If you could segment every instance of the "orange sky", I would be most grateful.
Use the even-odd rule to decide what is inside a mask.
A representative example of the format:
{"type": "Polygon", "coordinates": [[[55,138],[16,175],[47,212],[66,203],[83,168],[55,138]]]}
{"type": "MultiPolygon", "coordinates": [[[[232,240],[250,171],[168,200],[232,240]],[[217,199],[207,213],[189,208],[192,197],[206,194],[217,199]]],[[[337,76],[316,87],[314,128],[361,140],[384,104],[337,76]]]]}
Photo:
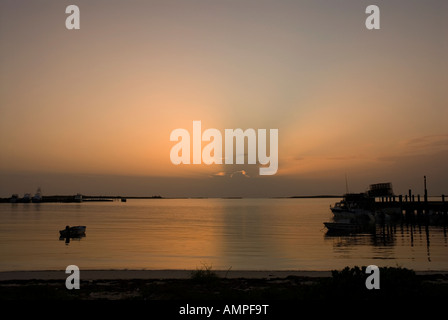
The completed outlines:
{"type": "MultiPolygon", "coordinates": [[[[445,1],[397,1],[381,4],[381,30],[369,31],[364,26],[366,1],[234,1],[75,1],[81,11],[81,30],[65,30],[65,7],[71,3],[64,1],[42,1],[24,4],[16,1],[2,1],[0,5],[0,174],[7,178],[0,180],[0,193],[4,196],[38,188],[29,182],[10,185],[13,174],[39,175],[42,188],[57,194],[57,187],[44,176],[81,174],[90,175],[182,179],[230,179],[230,173],[244,170],[246,180],[254,195],[268,193],[281,178],[289,188],[282,191],[287,194],[319,192],[317,188],[307,190],[299,181],[314,181],[325,192],[343,192],[345,173],[355,181],[355,186],[364,187],[371,183],[391,180],[403,190],[420,183],[422,174],[431,175],[435,193],[447,192],[448,171],[442,164],[448,160],[447,93],[448,19],[445,1]],[[174,166],[169,159],[170,149],[176,143],[168,141],[171,131],[177,128],[192,130],[193,120],[201,120],[203,128],[217,128],[223,133],[226,128],[279,129],[279,171],[258,194],[257,189],[257,165],[245,166],[206,165],[174,166]],[[338,179],[342,181],[339,187],[333,185],[338,179]]],[[[187,194],[189,190],[171,189],[168,183],[164,193],[187,194]]],[[[136,193],[139,186],[130,184],[119,193],[136,193]]],[[[233,189],[215,181],[211,184],[221,192],[233,189]]],[[[113,192],[100,184],[97,192],[113,192]]],[[[83,190],[87,181],[76,186],[83,190]]]]}

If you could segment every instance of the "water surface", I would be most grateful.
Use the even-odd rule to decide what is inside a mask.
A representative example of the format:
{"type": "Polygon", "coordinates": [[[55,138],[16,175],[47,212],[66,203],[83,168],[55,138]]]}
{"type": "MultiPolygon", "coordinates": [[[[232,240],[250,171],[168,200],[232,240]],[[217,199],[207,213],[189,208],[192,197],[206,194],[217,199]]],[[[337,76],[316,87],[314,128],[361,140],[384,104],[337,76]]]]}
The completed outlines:
{"type": "Polygon", "coordinates": [[[380,227],[373,233],[339,236],[329,236],[322,222],[331,220],[332,214],[328,206],[338,199],[153,199],[149,200],[135,200],[107,202],[19,204],[0,204],[0,270],[60,270],[73,263],[83,269],[195,269],[204,265],[211,266],[215,269],[252,270],[329,270],[358,265],[398,266],[421,270],[448,270],[448,245],[446,228],[403,225],[380,227]],[[67,244],[59,239],[59,231],[67,225],[87,225],[86,237],[67,244]]]}

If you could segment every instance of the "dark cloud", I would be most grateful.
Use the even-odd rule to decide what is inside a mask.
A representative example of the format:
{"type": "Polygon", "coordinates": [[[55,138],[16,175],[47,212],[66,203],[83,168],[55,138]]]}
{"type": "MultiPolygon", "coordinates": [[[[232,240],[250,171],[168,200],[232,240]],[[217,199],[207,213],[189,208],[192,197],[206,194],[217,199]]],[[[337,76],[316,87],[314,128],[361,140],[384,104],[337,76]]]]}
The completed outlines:
{"type": "Polygon", "coordinates": [[[406,147],[413,149],[420,150],[432,148],[442,149],[448,147],[448,134],[443,134],[441,135],[432,135],[411,139],[405,142],[406,147]]]}

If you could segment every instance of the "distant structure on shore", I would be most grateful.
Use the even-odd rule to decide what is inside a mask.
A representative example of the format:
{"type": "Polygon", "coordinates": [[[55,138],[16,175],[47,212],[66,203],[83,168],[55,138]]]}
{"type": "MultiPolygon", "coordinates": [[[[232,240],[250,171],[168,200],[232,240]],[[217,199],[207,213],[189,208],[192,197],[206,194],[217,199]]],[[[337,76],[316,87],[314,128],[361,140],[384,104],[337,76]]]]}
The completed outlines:
{"type": "Polygon", "coordinates": [[[78,193],[75,197],[75,202],[82,202],[83,198],[82,194],[78,193]]]}
{"type": "Polygon", "coordinates": [[[112,196],[89,196],[78,193],[75,195],[59,195],[43,196],[42,193],[40,186],[33,197],[30,193],[25,193],[21,199],[18,194],[14,194],[9,198],[0,198],[0,203],[46,203],[50,202],[69,203],[96,202],[105,202],[118,201],[125,202],[129,199],[162,199],[163,197],[158,195],[146,197],[134,197],[112,196]]]}
{"type": "Polygon", "coordinates": [[[34,196],[32,198],[32,202],[34,203],[38,203],[42,202],[42,195],[41,188],[39,187],[36,192],[34,196]]]}

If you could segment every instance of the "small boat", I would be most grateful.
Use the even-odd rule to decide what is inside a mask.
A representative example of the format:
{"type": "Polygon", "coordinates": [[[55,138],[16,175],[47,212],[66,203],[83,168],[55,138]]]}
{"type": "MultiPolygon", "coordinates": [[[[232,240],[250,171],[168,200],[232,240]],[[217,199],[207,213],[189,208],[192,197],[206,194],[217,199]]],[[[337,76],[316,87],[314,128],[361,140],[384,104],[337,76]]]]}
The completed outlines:
{"type": "Polygon", "coordinates": [[[85,236],[86,226],[74,226],[72,227],[66,226],[66,228],[62,230],[59,231],[61,239],[62,238],[74,238],[81,237],[85,236]]]}
{"type": "Polygon", "coordinates": [[[367,219],[364,215],[364,217],[353,218],[347,219],[338,219],[331,222],[324,222],[325,227],[327,228],[329,233],[353,233],[368,232],[372,231],[375,227],[374,221],[367,219]]]}
{"type": "Polygon", "coordinates": [[[324,222],[324,225],[327,227],[328,231],[335,232],[354,232],[361,231],[363,230],[363,226],[359,224],[355,223],[347,222],[324,222]]]}

